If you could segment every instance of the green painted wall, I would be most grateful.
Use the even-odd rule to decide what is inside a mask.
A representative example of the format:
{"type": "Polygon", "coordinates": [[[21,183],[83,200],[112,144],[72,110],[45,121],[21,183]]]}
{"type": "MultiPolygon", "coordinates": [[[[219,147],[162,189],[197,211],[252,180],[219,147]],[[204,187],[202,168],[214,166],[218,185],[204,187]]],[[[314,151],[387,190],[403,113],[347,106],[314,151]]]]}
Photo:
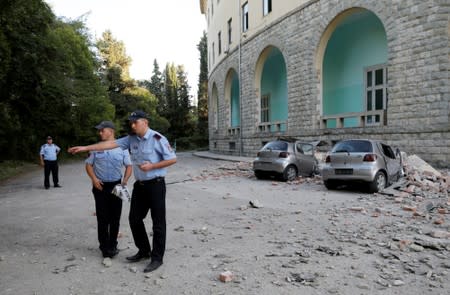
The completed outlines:
{"type": "Polygon", "coordinates": [[[286,65],[282,54],[277,48],[273,48],[265,62],[262,73],[261,82],[261,95],[270,94],[270,107],[269,118],[271,122],[278,121],[286,121],[288,117],[288,106],[287,83],[286,65]]]}
{"type": "MultiPolygon", "coordinates": [[[[385,63],[387,62],[387,40],[385,30],[383,25],[376,15],[369,11],[365,10],[351,15],[341,22],[333,33],[327,45],[323,62],[323,115],[329,115],[353,112],[361,112],[365,111],[364,85],[364,67],[385,63]]],[[[348,127],[357,126],[357,118],[345,119],[344,127],[348,127]]],[[[336,126],[330,121],[329,129],[336,126]]]]}
{"type": "Polygon", "coordinates": [[[236,127],[240,126],[240,112],[239,91],[239,80],[237,74],[233,71],[232,77],[231,88],[231,127],[236,127]]]}

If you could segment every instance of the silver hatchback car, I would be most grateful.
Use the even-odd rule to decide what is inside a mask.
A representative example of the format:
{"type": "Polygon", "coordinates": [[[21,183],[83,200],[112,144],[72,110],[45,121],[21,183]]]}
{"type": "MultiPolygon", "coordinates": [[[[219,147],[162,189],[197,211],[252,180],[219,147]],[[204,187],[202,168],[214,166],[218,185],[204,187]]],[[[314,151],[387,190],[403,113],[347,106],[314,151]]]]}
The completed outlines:
{"type": "Polygon", "coordinates": [[[253,162],[253,169],[256,177],[259,179],[269,175],[279,175],[283,180],[288,181],[295,179],[298,175],[309,176],[318,170],[318,163],[314,155],[314,150],[315,146],[311,143],[301,142],[294,139],[279,139],[277,140],[268,142],[257,154],[256,158],[253,162]]]}
{"type": "Polygon", "coordinates": [[[389,184],[396,181],[403,176],[403,165],[400,151],[397,149],[394,151],[392,147],[380,141],[359,139],[353,139],[351,140],[345,140],[338,142],[328,154],[325,161],[322,171],[322,175],[325,186],[329,189],[335,189],[337,186],[346,182],[357,181],[368,183],[369,192],[377,192],[383,189],[389,184]]]}

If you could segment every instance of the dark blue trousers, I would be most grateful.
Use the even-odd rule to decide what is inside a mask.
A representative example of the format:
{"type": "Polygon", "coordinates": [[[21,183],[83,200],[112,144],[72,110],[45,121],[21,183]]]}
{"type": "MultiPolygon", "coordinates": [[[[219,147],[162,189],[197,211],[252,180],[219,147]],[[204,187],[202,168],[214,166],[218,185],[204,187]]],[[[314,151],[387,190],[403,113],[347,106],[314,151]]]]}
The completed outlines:
{"type": "Polygon", "coordinates": [[[44,160],[44,186],[47,188],[51,187],[50,186],[50,181],[49,179],[50,173],[51,171],[54,186],[56,186],[59,184],[58,173],[58,165],[57,160],[54,161],[44,160]]]}
{"type": "Polygon", "coordinates": [[[100,244],[99,249],[103,252],[115,249],[118,243],[117,240],[119,230],[122,207],[122,199],[116,196],[111,193],[115,185],[119,184],[121,180],[114,182],[104,182],[103,186],[103,190],[99,190],[93,187],[92,191],[94,195],[95,201],[96,213],[98,229],[98,239],[100,244]]]}
{"type": "Polygon", "coordinates": [[[137,180],[134,184],[129,215],[129,221],[135,244],[141,253],[151,253],[151,260],[163,261],[166,241],[166,210],[165,203],[166,187],[164,178],[160,177],[155,179],[141,182],[137,180]],[[153,250],[150,245],[144,222],[146,215],[150,210],[153,226],[153,250]]]}

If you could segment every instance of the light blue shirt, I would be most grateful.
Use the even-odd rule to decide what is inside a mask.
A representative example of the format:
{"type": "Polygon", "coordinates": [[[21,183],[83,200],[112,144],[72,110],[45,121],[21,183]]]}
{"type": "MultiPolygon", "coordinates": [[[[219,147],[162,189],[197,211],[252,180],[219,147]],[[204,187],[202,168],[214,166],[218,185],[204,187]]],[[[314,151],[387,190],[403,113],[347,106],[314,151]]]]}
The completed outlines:
{"type": "Polygon", "coordinates": [[[132,165],[129,154],[128,150],[123,150],[119,148],[109,150],[101,151],[92,151],[89,156],[85,161],[86,164],[92,165],[95,174],[97,178],[104,182],[113,182],[121,180],[122,176],[122,167],[132,165]]]}
{"type": "Polygon", "coordinates": [[[57,145],[53,144],[49,144],[45,143],[47,144],[42,145],[40,151],[40,155],[42,155],[44,160],[51,161],[56,161],[57,159],[57,154],[59,153],[60,149],[57,145]]]}
{"type": "Polygon", "coordinates": [[[153,179],[157,177],[163,177],[167,174],[167,170],[165,168],[155,169],[148,171],[143,171],[138,167],[145,162],[157,163],[163,160],[175,159],[176,155],[169,143],[166,137],[155,131],[149,128],[146,133],[142,138],[136,135],[130,135],[117,139],[116,142],[122,149],[129,149],[131,160],[133,164],[133,171],[135,179],[142,181],[153,179]]]}

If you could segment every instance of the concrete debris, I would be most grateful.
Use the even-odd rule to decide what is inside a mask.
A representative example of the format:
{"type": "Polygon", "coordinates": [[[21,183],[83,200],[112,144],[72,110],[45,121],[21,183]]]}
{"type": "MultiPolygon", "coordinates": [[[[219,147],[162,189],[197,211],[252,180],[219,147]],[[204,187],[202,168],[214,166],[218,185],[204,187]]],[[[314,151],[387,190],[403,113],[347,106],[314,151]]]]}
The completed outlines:
{"type": "Polygon", "coordinates": [[[263,208],[263,205],[257,200],[251,200],[250,202],[249,200],[249,205],[253,208],[263,208]]]}
{"type": "Polygon", "coordinates": [[[230,271],[224,271],[226,272],[222,272],[219,276],[219,279],[220,281],[225,283],[227,282],[231,282],[233,280],[233,276],[234,277],[232,272],[230,271]]]}
{"type": "Polygon", "coordinates": [[[413,169],[424,175],[440,177],[442,176],[440,172],[435,169],[430,165],[416,155],[411,155],[407,157],[406,158],[404,163],[406,169],[413,169]]]}

